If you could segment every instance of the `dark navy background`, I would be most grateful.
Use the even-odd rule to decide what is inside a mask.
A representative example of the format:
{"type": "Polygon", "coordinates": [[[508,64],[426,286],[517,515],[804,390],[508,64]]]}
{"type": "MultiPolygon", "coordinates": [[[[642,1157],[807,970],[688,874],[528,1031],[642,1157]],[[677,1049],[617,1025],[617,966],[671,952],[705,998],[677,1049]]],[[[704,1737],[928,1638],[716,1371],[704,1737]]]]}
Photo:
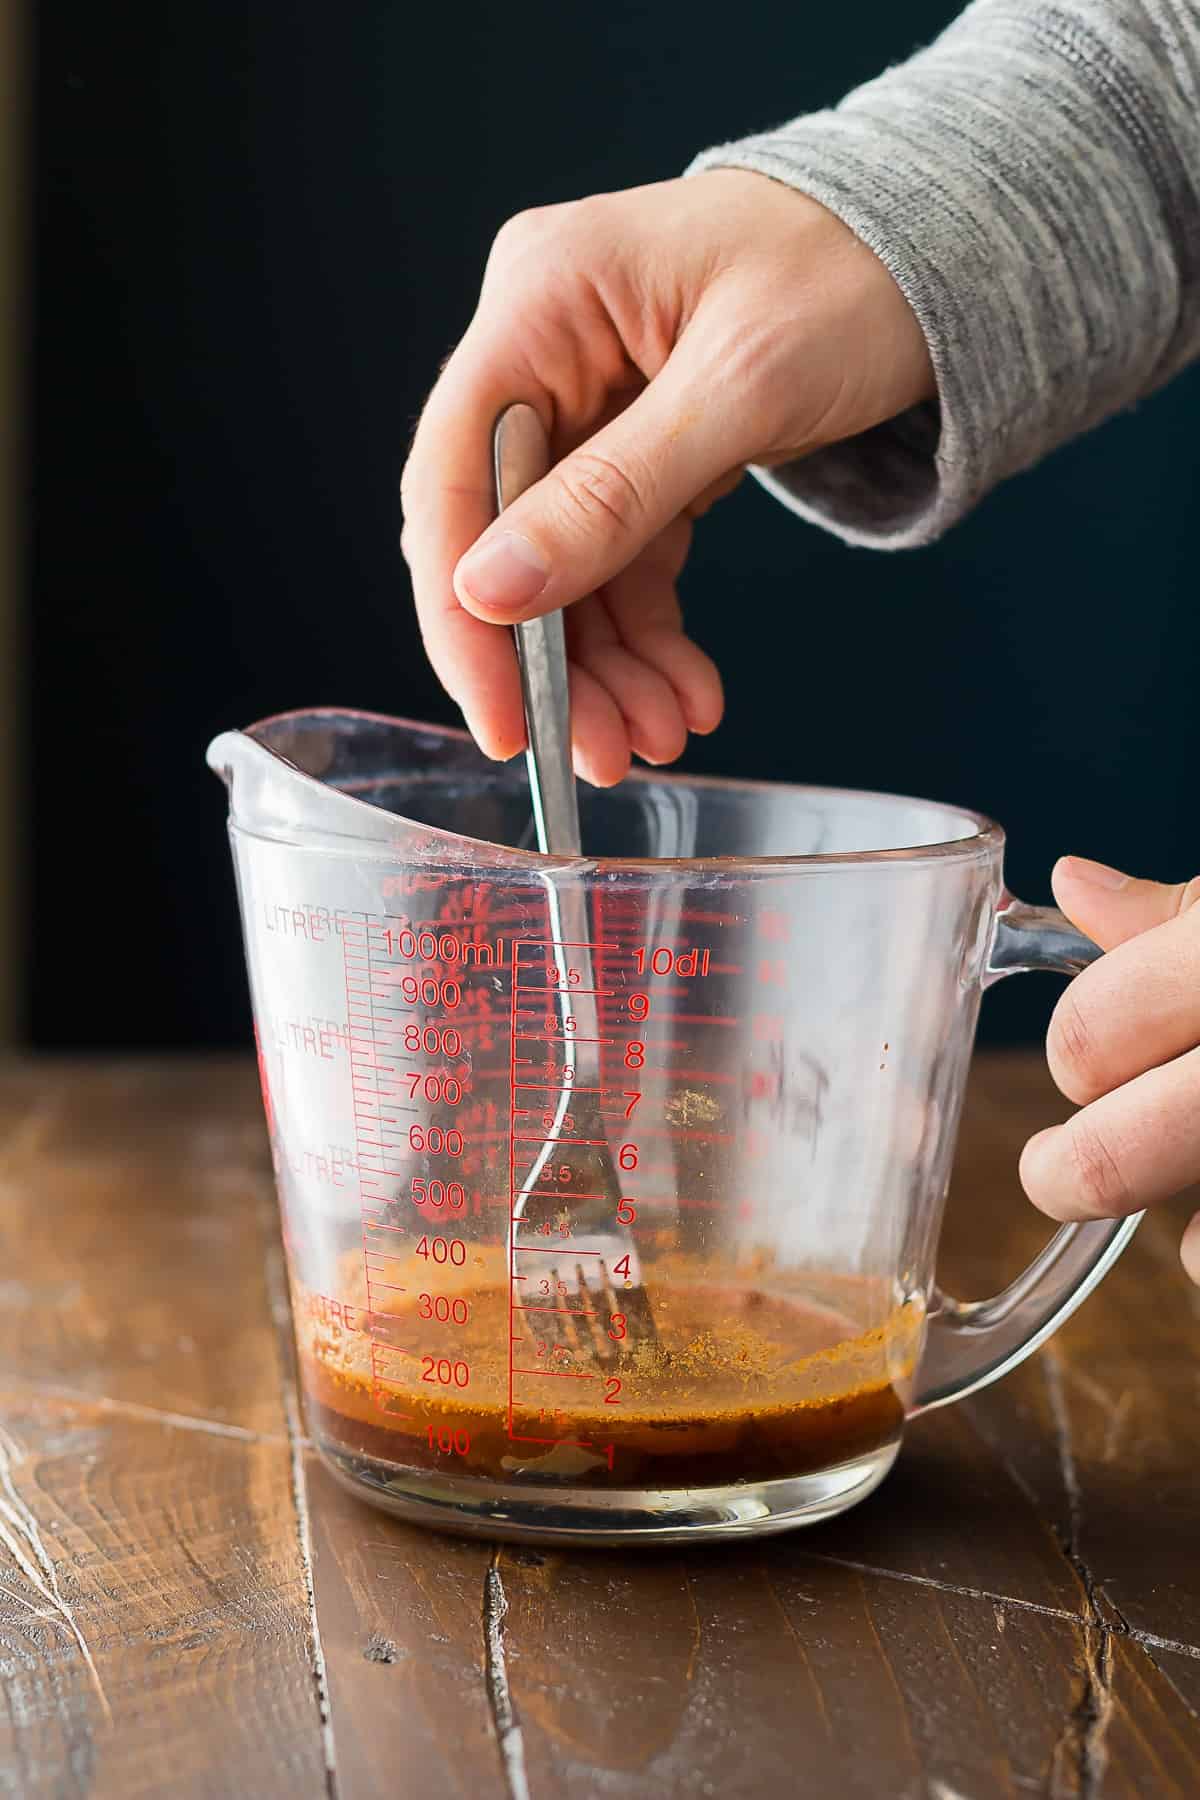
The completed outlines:
{"type": "MultiPolygon", "coordinates": [[[[823,104],[933,35],[952,10],[934,0],[835,8],[639,3],[333,7],[310,0],[207,0],[203,6],[51,0],[38,9],[33,665],[36,788],[35,905],[29,967],[31,1035],[42,1046],[244,1044],[249,1025],[219,787],[201,763],[211,733],[290,706],[331,701],[446,720],[456,717],[423,663],[398,552],[397,480],[412,422],[438,364],[468,319],[491,234],[517,208],[679,173],[697,148],[823,104]]],[[[1053,857],[1072,849],[1173,879],[1200,868],[1195,788],[1200,610],[1195,433],[1200,374],[1193,375],[1006,488],[939,546],[897,556],[848,551],[747,486],[702,526],[685,588],[692,625],[727,677],[728,722],[687,754],[695,769],[893,788],[977,805],[1010,828],[1009,883],[1029,899],[1046,899],[1053,857]]],[[[985,1037],[1034,1037],[1049,1010],[1050,984],[1010,983],[985,1006],[985,1037]]]]}

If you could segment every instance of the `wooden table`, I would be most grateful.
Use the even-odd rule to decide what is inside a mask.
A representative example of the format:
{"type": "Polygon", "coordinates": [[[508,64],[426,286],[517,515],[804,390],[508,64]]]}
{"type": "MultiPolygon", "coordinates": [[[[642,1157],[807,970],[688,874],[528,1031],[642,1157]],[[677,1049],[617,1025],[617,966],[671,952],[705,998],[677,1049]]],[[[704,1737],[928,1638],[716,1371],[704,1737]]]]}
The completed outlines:
{"type": "MultiPolygon", "coordinates": [[[[1182,1203],[1149,1220],[1107,1285],[1041,1355],[981,1397],[915,1424],[897,1469],[873,1499],[826,1527],[720,1551],[562,1554],[444,1539],[400,1525],[347,1497],[329,1480],[306,1442],[297,1403],[269,1164],[251,1068],[241,1062],[191,1061],[150,1066],[36,1064],[9,1070],[0,1095],[0,1795],[135,1795],[536,1800],[582,1797],[798,1796],[986,1800],[998,1795],[1195,1797],[1200,1791],[1200,1301],[1176,1263],[1182,1203]]],[[[944,1266],[961,1290],[982,1295],[1012,1274],[1046,1228],[1018,1198],[1014,1163],[1025,1134],[1064,1113],[1036,1056],[981,1059],[968,1108],[944,1266]]]]}

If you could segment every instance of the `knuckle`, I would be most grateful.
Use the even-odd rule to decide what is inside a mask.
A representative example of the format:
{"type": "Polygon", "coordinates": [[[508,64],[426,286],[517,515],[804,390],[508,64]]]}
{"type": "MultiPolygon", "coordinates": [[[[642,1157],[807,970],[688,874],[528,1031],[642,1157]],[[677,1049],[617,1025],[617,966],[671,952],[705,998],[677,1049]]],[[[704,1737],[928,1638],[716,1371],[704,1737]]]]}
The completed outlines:
{"type": "Polygon", "coordinates": [[[539,208],[529,208],[512,215],[500,226],[493,243],[493,253],[503,255],[510,252],[523,249],[534,239],[540,235],[545,215],[549,209],[539,208]]]}
{"type": "Polygon", "coordinates": [[[569,202],[526,209],[513,215],[501,226],[494,239],[489,262],[510,269],[514,264],[532,259],[542,260],[554,246],[572,234],[582,218],[586,202],[569,202]]]}
{"type": "Polygon", "coordinates": [[[586,449],[567,459],[560,467],[558,490],[564,510],[590,533],[602,527],[609,536],[623,536],[634,530],[646,514],[648,481],[613,458],[586,449]]]}
{"type": "Polygon", "coordinates": [[[1070,1122],[1070,1140],[1077,1194],[1086,1215],[1100,1218],[1118,1216],[1136,1210],[1136,1204],[1123,1168],[1120,1150],[1094,1121],[1081,1114],[1070,1122]]]}
{"type": "Polygon", "coordinates": [[[1053,1078],[1062,1093],[1079,1104],[1094,1098],[1103,1090],[1100,1081],[1101,1055],[1087,1009],[1072,985],[1062,996],[1052,1017],[1047,1038],[1047,1056],[1053,1078]]]}

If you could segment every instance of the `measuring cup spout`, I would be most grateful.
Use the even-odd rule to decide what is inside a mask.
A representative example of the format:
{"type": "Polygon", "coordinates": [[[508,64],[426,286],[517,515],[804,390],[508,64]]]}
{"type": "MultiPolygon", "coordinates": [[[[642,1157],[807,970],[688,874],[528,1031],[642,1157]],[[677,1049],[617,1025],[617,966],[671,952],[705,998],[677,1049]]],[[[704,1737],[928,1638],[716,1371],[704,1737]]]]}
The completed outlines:
{"type": "MultiPolygon", "coordinates": [[[[517,759],[502,765],[486,760],[466,732],[346,709],[321,708],[286,713],[217,737],[208,748],[208,763],[230,791],[230,822],[234,831],[296,847],[332,850],[351,857],[375,845],[424,867],[536,871],[544,879],[560,864],[566,879],[588,880],[591,867],[578,857],[540,857],[524,769],[517,759]]],[[[585,795],[591,843],[610,855],[662,859],[695,856],[701,848],[700,799],[692,783],[642,772],[624,785],[624,801],[614,815],[604,795],[585,795]]],[[[723,855],[742,846],[731,814],[719,834],[723,855]]],[[[737,802],[713,803],[727,814],[737,802]]]]}
{"type": "MultiPolygon", "coordinates": [[[[422,796],[445,798],[446,785],[477,783],[489,768],[465,733],[341,709],[313,709],[275,716],[240,731],[224,731],[208,746],[207,763],[229,789],[231,822],[236,830],[280,842],[317,847],[322,840],[345,852],[374,844],[401,851],[411,850],[413,831],[422,824],[422,796]]],[[[425,834],[443,836],[453,845],[455,832],[425,834]]]]}
{"type": "Polygon", "coordinates": [[[211,741],[206,750],[206,761],[212,772],[218,776],[232,793],[234,784],[234,775],[242,754],[242,745],[250,742],[241,731],[223,731],[211,741]]]}
{"type": "Polygon", "coordinates": [[[208,747],[207,762],[229,790],[231,823],[238,831],[285,843],[313,843],[329,837],[344,846],[348,838],[356,843],[391,842],[395,836],[395,821],[372,805],[364,805],[351,789],[331,786],[325,776],[317,773],[321,758],[305,757],[308,767],[288,753],[306,747],[283,736],[278,746],[257,736],[261,726],[248,732],[230,731],[220,734],[208,747]]]}

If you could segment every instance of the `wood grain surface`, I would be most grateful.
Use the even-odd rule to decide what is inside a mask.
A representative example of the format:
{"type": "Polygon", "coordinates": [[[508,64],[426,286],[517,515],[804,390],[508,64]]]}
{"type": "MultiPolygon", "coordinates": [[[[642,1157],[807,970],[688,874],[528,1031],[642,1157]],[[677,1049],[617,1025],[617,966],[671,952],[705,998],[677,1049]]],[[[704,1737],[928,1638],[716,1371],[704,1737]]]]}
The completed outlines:
{"type": "Polygon", "coordinates": [[[252,1075],[242,1061],[147,1068],[50,1064],[6,1070],[0,1085],[0,1795],[320,1795],[326,1791],[325,1746],[313,1652],[310,1594],[296,1508],[298,1442],[279,1312],[280,1267],[269,1161],[252,1075]]]}
{"type": "MultiPolygon", "coordinates": [[[[958,1800],[1045,1794],[1051,1800],[1194,1800],[1200,1788],[1200,1303],[1176,1262],[1184,1202],[1148,1221],[1103,1289],[1037,1358],[972,1400],[914,1423],[896,1471],[867,1503],[822,1528],[713,1552],[561,1553],[440,1538],[397,1523],[348,1496],[323,1469],[299,1425],[270,1178],[252,1071],[242,1063],[192,1061],[154,1068],[53,1065],[12,1068],[0,1094],[0,1795],[246,1795],[321,1800],[783,1795],[958,1800]]],[[[1065,1112],[1037,1056],[981,1058],[969,1099],[941,1269],[964,1298],[993,1291],[1023,1264],[1047,1230],[1018,1195],[1014,1163],[1026,1135],[1065,1112]]]]}

